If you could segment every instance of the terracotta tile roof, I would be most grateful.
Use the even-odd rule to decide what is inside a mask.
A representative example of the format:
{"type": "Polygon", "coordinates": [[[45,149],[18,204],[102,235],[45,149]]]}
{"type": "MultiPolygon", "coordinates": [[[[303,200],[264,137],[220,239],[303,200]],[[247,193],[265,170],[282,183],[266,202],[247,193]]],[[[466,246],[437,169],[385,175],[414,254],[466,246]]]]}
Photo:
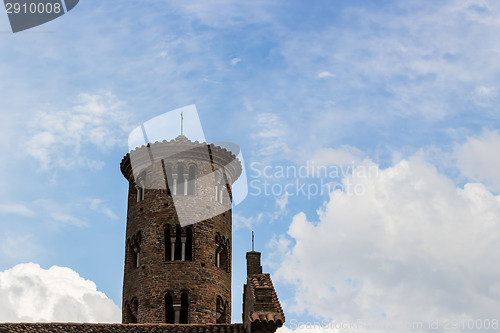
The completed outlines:
{"type": "Polygon", "coordinates": [[[0,323],[0,332],[4,333],[8,332],[45,333],[61,332],[68,333],[78,332],[87,333],[137,333],[145,332],[152,333],[156,332],[169,333],[246,333],[242,324],[190,324],[186,325],[172,324],[104,324],[82,323],[0,323]]]}
{"type": "Polygon", "coordinates": [[[253,307],[248,315],[249,321],[252,323],[265,323],[274,324],[279,328],[285,321],[285,317],[276,292],[271,279],[270,274],[262,273],[264,274],[252,274],[247,277],[247,284],[251,293],[254,302],[253,307]]]}

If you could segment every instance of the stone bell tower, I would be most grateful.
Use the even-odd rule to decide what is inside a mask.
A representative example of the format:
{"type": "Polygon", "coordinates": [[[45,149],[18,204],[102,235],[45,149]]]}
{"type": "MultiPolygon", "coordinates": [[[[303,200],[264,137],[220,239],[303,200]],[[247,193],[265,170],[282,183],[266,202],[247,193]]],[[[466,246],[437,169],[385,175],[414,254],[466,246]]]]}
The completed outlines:
{"type": "Polygon", "coordinates": [[[223,148],[212,144],[193,142],[181,134],[175,140],[158,142],[136,148],[124,157],[121,163],[121,171],[129,183],[122,313],[122,323],[157,323],[202,324],[231,323],[231,241],[232,237],[231,186],[241,173],[241,165],[235,155],[223,148]]]}

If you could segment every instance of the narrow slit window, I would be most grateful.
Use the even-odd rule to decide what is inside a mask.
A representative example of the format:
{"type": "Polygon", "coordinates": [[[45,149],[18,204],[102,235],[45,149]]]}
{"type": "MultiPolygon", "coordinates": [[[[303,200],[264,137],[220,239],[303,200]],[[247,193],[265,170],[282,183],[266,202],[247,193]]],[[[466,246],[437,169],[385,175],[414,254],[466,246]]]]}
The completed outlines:
{"type": "Polygon", "coordinates": [[[229,272],[228,261],[228,243],[224,238],[220,256],[220,266],[218,266],[227,272],[229,272]]]}
{"type": "Polygon", "coordinates": [[[185,194],[184,187],[185,187],[184,182],[185,182],[184,175],[184,166],[182,165],[178,165],[177,174],[177,189],[176,194],[179,195],[183,195],[185,194]]]}
{"type": "Polygon", "coordinates": [[[168,227],[166,227],[164,231],[165,247],[165,260],[167,261],[171,261],[172,255],[171,237],[170,232],[170,228],[168,227]]]}
{"type": "Polygon", "coordinates": [[[188,186],[187,193],[189,195],[194,195],[195,185],[196,166],[195,165],[191,165],[189,168],[188,179],[188,186]]]}
{"type": "Polygon", "coordinates": [[[131,267],[139,267],[140,255],[140,248],[138,244],[136,242],[135,244],[131,243],[130,242],[129,249],[130,257],[130,261],[131,267]]]}
{"type": "Polygon", "coordinates": [[[179,227],[176,230],[176,238],[174,250],[174,260],[180,260],[182,259],[182,255],[181,253],[182,249],[181,230],[179,227]]]}
{"type": "Polygon", "coordinates": [[[185,291],[181,295],[181,303],[180,318],[179,322],[182,324],[188,324],[189,303],[188,295],[185,291]]]}
{"type": "Polygon", "coordinates": [[[185,260],[187,261],[191,261],[192,259],[192,248],[193,244],[192,237],[192,229],[188,227],[186,230],[186,235],[185,254],[185,260]]]}
{"type": "Polygon", "coordinates": [[[169,293],[168,292],[165,296],[165,322],[169,324],[174,324],[175,322],[175,313],[173,305],[173,299],[171,294],[169,293]]]}
{"type": "Polygon", "coordinates": [[[129,322],[132,323],[137,323],[138,313],[138,302],[137,298],[134,297],[131,301],[129,309],[129,322]]]}

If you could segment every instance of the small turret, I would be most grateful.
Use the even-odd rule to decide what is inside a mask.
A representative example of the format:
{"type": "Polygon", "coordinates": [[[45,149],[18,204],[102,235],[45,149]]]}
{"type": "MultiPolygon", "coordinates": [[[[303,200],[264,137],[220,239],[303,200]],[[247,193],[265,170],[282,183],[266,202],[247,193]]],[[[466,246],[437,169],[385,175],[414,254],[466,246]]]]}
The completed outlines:
{"type": "Polygon", "coordinates": [[[247,333],[254,333],[258,332],[266,333],[273,332],[278,328],[282,326],[285,321],[285,317],[269,274],[262,273],[261,258],[261,252],[252,251],[246,253],[247,267],[247,282],[244,286],[243,303],[243,324],[247,333]]]}

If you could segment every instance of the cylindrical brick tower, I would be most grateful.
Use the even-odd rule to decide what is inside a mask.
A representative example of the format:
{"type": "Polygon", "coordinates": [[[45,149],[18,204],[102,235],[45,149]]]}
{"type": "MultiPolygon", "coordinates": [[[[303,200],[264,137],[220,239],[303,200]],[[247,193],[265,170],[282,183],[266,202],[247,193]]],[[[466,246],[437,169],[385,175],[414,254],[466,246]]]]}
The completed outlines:
{"type": "Polygon", "coordinates": [[[129,183],[122,313],[122,323],[187,323],[192,324],[231,323],[231,241],[232,237],[231,186],[241,173],[241,164],[233,154],[225,149],[212,144],[192,142],[182,135],[173,140],[153,143],[135,149],[125,156],[121,163],[121,171],[129,183]]]}

